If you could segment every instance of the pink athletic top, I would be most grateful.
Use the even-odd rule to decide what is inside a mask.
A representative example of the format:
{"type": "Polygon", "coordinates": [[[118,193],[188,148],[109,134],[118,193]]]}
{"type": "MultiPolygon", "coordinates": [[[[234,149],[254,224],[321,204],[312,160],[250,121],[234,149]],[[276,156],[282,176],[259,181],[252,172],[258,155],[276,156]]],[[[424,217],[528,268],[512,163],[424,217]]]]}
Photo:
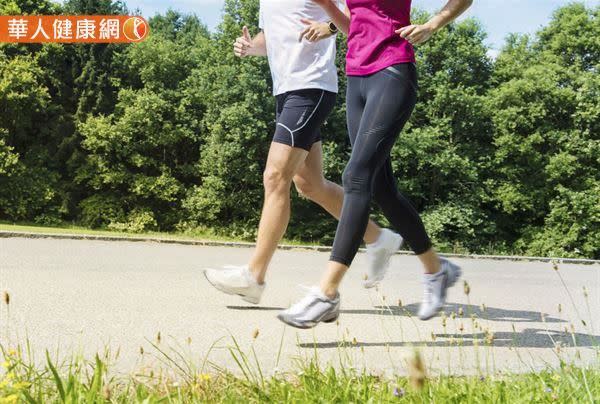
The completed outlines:
{"type": "Polygon", "coordinates": [[[346,2],[351,14],[351,18],[348,36],[348,50],[346,58],[346,74],[352,76],[360,76],[369,75],[384,69],[394,64],[415,62],[414,49],[410,43],[393,31],[410,24],[411,0],[347,0],[346,2]]]}

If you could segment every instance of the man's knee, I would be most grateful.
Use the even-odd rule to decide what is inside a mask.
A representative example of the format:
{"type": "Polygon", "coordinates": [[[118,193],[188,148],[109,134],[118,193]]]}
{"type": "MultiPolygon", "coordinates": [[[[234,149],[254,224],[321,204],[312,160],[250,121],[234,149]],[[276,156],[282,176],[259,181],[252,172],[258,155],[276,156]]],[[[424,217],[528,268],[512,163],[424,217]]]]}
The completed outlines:
{"type": "Polygon", "coordinates": [[[267,167],[263,173],[263,185],[266,193],[270,193],[284,191],[289,191],[291,180],[291,175],[280,169],[275,167],[267,167]]]}
{"type": "Polygon", "coordinates": [[[325,179],[321,176],[314,178],[298,175],[296,175],[293,180],[296,189],[299,194],[304,197],[313,200],[317,199],[320,194],[322,193],[325,186],[325,179]]]}

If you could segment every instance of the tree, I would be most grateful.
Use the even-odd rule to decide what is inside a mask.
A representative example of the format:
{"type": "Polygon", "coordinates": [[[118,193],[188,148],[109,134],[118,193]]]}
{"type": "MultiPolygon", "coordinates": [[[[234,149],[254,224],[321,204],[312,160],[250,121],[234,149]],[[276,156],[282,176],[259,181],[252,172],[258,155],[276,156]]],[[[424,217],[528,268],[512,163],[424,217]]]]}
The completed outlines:
{"type": "Polygon", "coordinates": [[[86,162],[77,171],[77,181],[89,189],[89,196],[81,202],[83,222],[91,226],[107,226],[127,230],[140,231],[160,228],[164,230],[172,229],[180,219],[180,202],[184,195],[186,186],[198,181],[196,165],[201,135],[196,130],[198,116],[194,115],[185,102],[187,78],[199,60],[192,56],[201,54],[182,43],[174,42],[157,35],[128,49],[125,60],[136,77],[132,81],[136,88],[122,88],[119,92],[118,101],[111,115],[92,116],[78,126],[83,138],[82,146],[86,153],[86,162]],[[105,211],[104,206],[113,206],[105,211]]]}
{"type": "Polygon", "coordinates": [[[587,8],[583,3],[575,2],[556,10],[550,23],[538,33],[539,40],[536,45],[536,49],[541,52],[547,52],[556,56],[563,67],[587,71],[596,70],[600,59],[600,5],[593,8],[587,8]]]}
{"type": "Polygon", "coordinates": [[[541,30],[537,41],[513,37],[498,59],[497,88],[491,91],[488,100],[495,128],[494,176],[488,180],[487,184],[498,211],[497,220],[503,237],[521,251],[538,254],[557,254],[573,256],[598,256],[598,249],[590,248],[598,238],[597,212],[589,197],[597,192],[599,176],[598,143],[598,105],[600,101],[597,74],[591,68],[589,57],[597,52],[593,41],[588,41],[589,32],[597,28],[598,20],[592,18],[600,8],[591,11],[579,4],[573,4],[557,11],[548,27],[541,30]],[[567,34],[571,43],[570,47],[564,48],[566,38],[563,33],[567,34]]]}
{"type": "Polygon", "coordinates": [[[266,79],[269,75],[266,59],[259,58],[237,59],[233,54],[231,45],[236,37],[240,35],[242,26],[247,25],[256,32],[258,13],[258,0],[248,1],[228,0],[225,4],[226,13],[213,41],[213,48],[208,51],[210,56],[206,65],[193,71],[188,84],[205,99],[206,111],[201,125],[207,134],[198,166],[202,183],[190,190],[184,204],[191,223],[200,226],[221,226],[237,236],[247,237],[254,234],[260,212],[259,206],[262,198],[262,172],[273,126],[274,103],[266,79]]]}
{"type": "Polygon", "coordinates": [[[47,88],[41,83],[43,74],[32,57],[22,56],[8,59],[2,55],[0,59],[0,108],[3,112],[0,116],[0,156],[7,160],[0,162],[0,187],[3,191],[0,197],[0,216],[15,220],[37,220],[43,222],[49,220],[54,221],[60,208],[60,201],[57,190],[58,175],[53,171],[52,154],[56,147],[52,135],[55,129],[55,118],[47,88]]]}
{"type": "MultiPolygon", "coordinates": [[[[486,220],[488,214],[482,181],[489,173],[489,154],[492,148],[493,129],[488,118],[489,112],[484,103],[492,71],[492,65],[484,45],[485,33],[480,25],[471,19],[451,25],[422,46],[417,47],[417,64],[419,71],[418,102],[412,117],[396,143],[392,153],[392,160],[401,192],[406,194],[419,211],[424,211],[424,221],[429,232],[440,248],[476,250],[483,239],[489,239],[495,230],[494,224],[486,220]]],[[[417,13],[417,21],[427,20],[429,16],[423,13],[417,13]]]]}
{"type": "MultiPolygon", "coordinates": [[[[226,0],[222,24],[211,34],[197,17],[171,10],[150,19],[151,36],[141,44],[125,45],[0,44],[0,220],[51,222],[68,220],[131,231],[204,228],[232,236],[253,239],[263,198],[262,171],[274,128],[274,104],[267,61],[263,58],[235,59],[230,46],[245,24],[256,34],[259,0],[226,0]]],[[[600,80],[598,74],[600,55],[599,8],[573,3],[556,10],[549,24],[534,35],[511,35],[495,61],[488,58],[484,30],[474,19],[450,25],[417,49],[420,84],[418,106],[391,153],[400,188],[423,214],[424,222],[437,247],[448,251],[501,252],[600,258],[600,223],[597,199],[600,187],[600,80]]],[[[324,166],[326,177],[339,183],[350,152],[346,124],[344,57],[346,37],[337,37],[340,92],[336,107],[323,128],[324,166]]],[[[118,14],[128,12],[124,3],[107,0],[70,0],[61,4],[43,0],[0,0],[0,14],[118,14]]],[[[337,222],[311,202],[301,198],[292,190],[293,215],[286,237],[330,244],[337,222]]],[[[415,12],[416,22],[429,18],[425,13],[415,12]]],[[[375,217],[386,225],[384,217],[375,209],[375,217]]]]}

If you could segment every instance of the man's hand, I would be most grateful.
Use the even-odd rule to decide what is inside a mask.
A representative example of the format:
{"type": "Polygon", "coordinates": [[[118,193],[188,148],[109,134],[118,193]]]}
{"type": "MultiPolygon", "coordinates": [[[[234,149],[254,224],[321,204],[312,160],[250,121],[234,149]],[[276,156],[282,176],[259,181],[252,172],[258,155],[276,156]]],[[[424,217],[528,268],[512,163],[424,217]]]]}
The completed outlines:
{"type": "Polygon", "coordinates": [[[234,54],[239,57],[245,57],[251,55],[252,47],[253,49],[252,39],[248,30],[247,26],[242,27],[242,36],[238,37],[234,43],[234,54]]]}
{"type": "Polygon", "coordinates": [[[399,29],[394,31],[409,42],[414,45],[419,45],[425,42],[431,38],[435,31],[428,23],[421,25],[410,25],[399,29]]]}
{"type": "Polygon", "coordinates": [[[322,22],[316,22],[311,20],[305,19],[300,19],[301,22],[307,26],[300,34],[299,39],[300,43],[304,37],[308,42],[316,42],[323,39],[327,38],[333,35],[329,29],[329,24],[322,22]]]}

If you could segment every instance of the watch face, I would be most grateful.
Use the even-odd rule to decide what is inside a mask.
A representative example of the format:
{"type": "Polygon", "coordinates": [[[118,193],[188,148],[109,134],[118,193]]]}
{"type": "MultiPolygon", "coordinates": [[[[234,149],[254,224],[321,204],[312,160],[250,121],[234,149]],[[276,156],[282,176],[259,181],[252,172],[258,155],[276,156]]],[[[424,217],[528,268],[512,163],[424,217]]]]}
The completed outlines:
{"type": "Polygon", "coordinates": [[[330,31],[335,32],[337,32],[337,28],[333,22],[329,22],[329,27],[330,31]]]}

